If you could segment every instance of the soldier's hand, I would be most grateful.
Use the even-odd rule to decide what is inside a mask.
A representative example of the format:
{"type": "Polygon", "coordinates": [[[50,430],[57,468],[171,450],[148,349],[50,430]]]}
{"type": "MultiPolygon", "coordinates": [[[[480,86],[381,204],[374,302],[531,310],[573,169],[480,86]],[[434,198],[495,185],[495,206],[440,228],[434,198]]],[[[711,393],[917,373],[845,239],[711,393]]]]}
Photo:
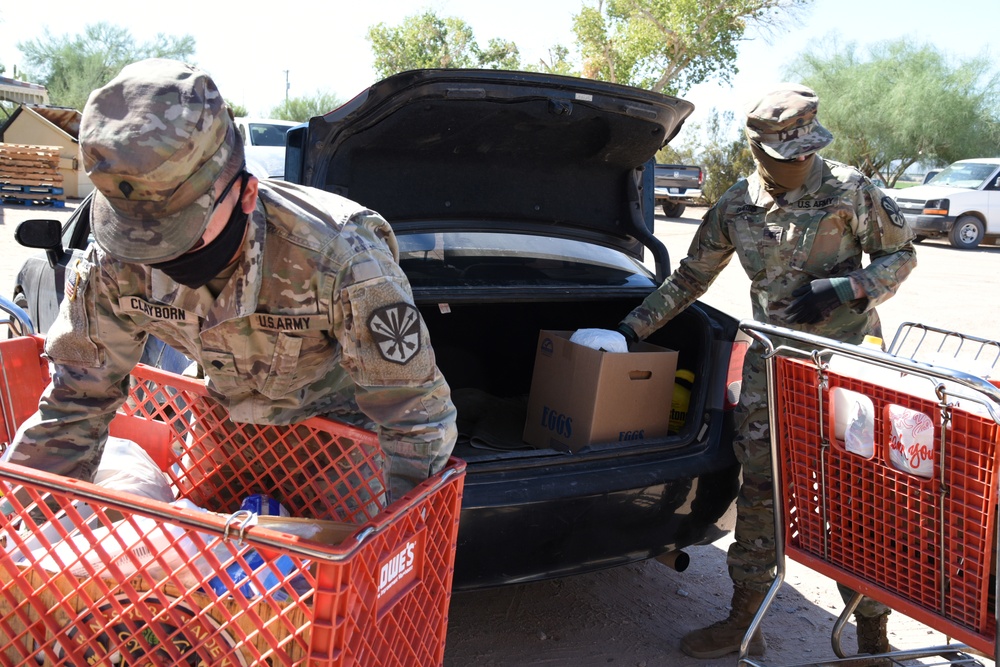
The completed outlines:
{"type": "Polygon", "coordinates": [[[817,279],[799,287],[793,291],[792,296],[797,298],[786,308],[787,322],[792,323],[814,324],[826,318],[838,306],[854,296],[849,277],[838,277],[829,279],[817,279]]]}

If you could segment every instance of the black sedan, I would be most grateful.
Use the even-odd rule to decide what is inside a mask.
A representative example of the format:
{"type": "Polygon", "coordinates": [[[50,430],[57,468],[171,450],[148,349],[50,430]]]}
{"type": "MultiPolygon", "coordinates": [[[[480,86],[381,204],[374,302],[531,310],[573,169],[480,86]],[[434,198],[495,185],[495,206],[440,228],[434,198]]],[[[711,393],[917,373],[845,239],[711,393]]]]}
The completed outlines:
{"type": "Polygon", "coordinates": [[[583,79],[519,72],[463,70],[425,70],[400,73],[374,85],[343,106],[288,132],[285,179],[338,193],[382,213],[397,233],[401,260],[430,333],[439,365],[451,385],[459,412],[460,440],[454,453],[468,462],[454,587],[464,589],[535,580],[605,568],[712,541],[729,529],[739,470],[732,451],[732,410],[739,390],[741,351],[735,319],[698,302],[649,338],[649,342],[680,352],[678,366],[693,371],[695,378],[686,424],[678,433],[623,442],[597,442],[569,454],[557,448],[530,446],[521,439],[540,329],[612,328],[670,272],[666,249],[653,235],[653,156],[674,136],[694,107],[689,102],[647,91],[583,79]],[[644,253],[650,253],[655,274],[643,265],[644,253]]]}
{"type": "MultiPolygon", "coordinates": [[[[375,84],[347,104],[288,132],[285,179],[337,192],[382,213],[397,233],[400,258],[458,408],[461,435],[454,453],[468,463],[460,525],[454,588],[469,589],[582,573],[670,553],[687,546],[710,543],[731,529],[739,469],[732,450],[733,408],[738,398],[742,353],[736,319],[698,302],[651,336],[649,342],[679,352],[678,366],[695,374],[685,426],[664,436],[594,443],[573,452],[526,444],[522,436],[540,329],[612,328],[670,273],[666,248],[654,237],[653,156],[679,129],[694,106],[678,98],[596,81],[530,73],[462,70],[426,70],[402,73],[375,84]],[[654,272],[642,261],[648,252],[654,272]]],[[[27,262],[18,277],[15,301],[30,312],[41,332],[52,322],[62,295],[64,266],[89,242],[89,202],[84,202],[63,228],[53,221],[27,221],[17,232],[22,244],[47,250],[27,262]]],[[[174,371],[187,360],[162,357],[177,353],[154,340],[147,361],[174,371]]]]}

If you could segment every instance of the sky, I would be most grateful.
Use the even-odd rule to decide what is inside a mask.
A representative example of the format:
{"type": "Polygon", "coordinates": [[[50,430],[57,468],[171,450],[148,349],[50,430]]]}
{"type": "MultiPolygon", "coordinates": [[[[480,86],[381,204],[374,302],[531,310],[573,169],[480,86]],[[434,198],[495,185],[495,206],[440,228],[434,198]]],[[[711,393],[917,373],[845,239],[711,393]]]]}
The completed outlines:
{"type": "MultiPolygon", "coordinates": [[[[365,37],[369,27],[379,22],[397,26],[403,19],[429,9],[444,17],[459,17],[471,26],[480,45],[495,37],[515,41],[525,63],[547,59],[550,46],[563,43],[576,53],[571,21],[585,2],[596,6],[596,0],[353,0],[299,0],[285,4],[173,0],[158,14],[153,3],[116,0],[49,0],[42,4],[12,0],[0,2],[0,61],[11,75],[13,66],[22,64],[16,43],[43,36],[46,28],[54,36],[82,34],[84,26],[104,21],[126,28],[140,42],[152,40],[159,34],[193,36],[197,44],[193,62],[212,75],[226,99],[245,106],[252,115],[263,114],[290,96],[312,96],[323,91],[346,101],[375,81],[371,48],[365,37]]],[[[981,54],[1000,59],[997,27],[1000,23],[1000,0],[816,0],[793,23],[767,34],[751,33],[741,46],[737,63],[740,72],[730,84],[708,81],[681,95],[696,105],[692,123],[704,122],[713,109],[739,111],[764,86],[785,80],[782,68],[805,52],[828,45],[831,34],[842,44],[852,42],[861,47],[905,37],[917,43],[931,43],[953,59],[967,59],[981,54]]]]}

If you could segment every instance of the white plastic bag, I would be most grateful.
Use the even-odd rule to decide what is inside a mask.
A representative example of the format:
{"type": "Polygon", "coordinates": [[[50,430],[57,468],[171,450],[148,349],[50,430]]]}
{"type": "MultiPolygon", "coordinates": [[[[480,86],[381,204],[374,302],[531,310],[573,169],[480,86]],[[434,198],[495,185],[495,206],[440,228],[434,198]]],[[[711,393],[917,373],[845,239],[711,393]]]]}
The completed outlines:
{"type": "MultiPolygon", "coordinates": [[[[81,532],[72,533],[67,539],[57,542],[52,549],[38,548],[32,551],[32,560],[50,572],[66,572],[79,577],[89,576],[87,563],[95,570],[103,569],[101,553],[92,547],[97,544],[117,566],[125,578],[133,577],[145,564],[148,573],[156,579],[166,576],[161,563],[175,573],[182,583],[189,586],[195,585],[210,571],[204,559],[196,558],[200,549],[187,535],[183,528],[160,520],[142,516],[134,516],[135,527],[126,519],[116,522],[109,527],[101,526],[93,529],[93,538],[81,532]]],[[[206,511],[183,498],[171,504],[177,507],[199,511],[206,511]]],[[[202,539],[209,544],[214,539],[211,535],[201,534],[202,539]]]]}
{"type": "Polygon", "coordinates": [[[130,440],[109,436],[93,482],[98,485],[112,490],[131,493],[147,498],[169,503],[175,501],[175,496],[167,478],[157,465],[141,446],[130,440]]]}
{"type": "Polygon", "coordinates": [[[593,328],[579,329],[572,334],[570,341],[594,349],[608,352],[621,353],[628,352],[627,343],[624,335],[616,331],[593,328]]]}
{"type": "Polygon", "coordinates": [[[892,404],[887,407],[888,417],[891,426],[889,458],[892,465],[899,470],[925,478],[932,478],[934,471],[935,444],[934,435],[934,424],[928,416],[922,413],[899,405],[892,404]]]}
{"type": "MultiPolygon", "coordinates": [[[[99,486],[169,503],[174,501],[175,496],[167,478],[148,454],[137,443],[123,438],[109,437],[93,481],[99,486]]],[[[37,552],[43,544],[55,544],[61,541],[64,534],[76,535],[79,527],[76,522],[89,519],[94,512],[86,502],[73,501],[79,517],[71,517],[61,510],[52,521],[39,525],[33,525],[30,521],[22,522],[20,533],[25,542],[23,552],[37,552]],[[61,524],[62,530],[57,529],[56,523],[61,524]]],[[[22,557],[22,552],[16,549],[13,539],[7,538],[7,548],[10,555],[15,561],[22,557]]]]}
{"type": "Polygon", "coordinates": [[[836,439],[844,441],[846,450],[869,459],[874,455],[874,438],[875,410],[874,405],[870,398],[860,393],[837,387],[832,390],[831,395],[833,399],[834,408],[833,413],[836,439]]]}

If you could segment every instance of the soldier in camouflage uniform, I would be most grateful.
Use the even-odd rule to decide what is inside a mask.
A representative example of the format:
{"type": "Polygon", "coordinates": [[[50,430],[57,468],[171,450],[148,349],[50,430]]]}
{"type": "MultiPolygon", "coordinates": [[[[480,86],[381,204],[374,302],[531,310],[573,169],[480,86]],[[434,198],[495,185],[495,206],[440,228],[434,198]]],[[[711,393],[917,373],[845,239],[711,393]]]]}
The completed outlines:
{"type": "MultiPolygon", "coordinates": [[[[750,279],[754,320],[856,344],[867,334],[880,336],[880,323],[874,307],[893,295],[916,264],[913,235],[894,202],[858,170],[815,155],[834,138],[816,119],[818,100],[811,88],[785,83],[748,107],[745,132],[758,167],[754,174],[732,186],[706,214],[690,246],[689,253],[670,277],[622,321],[618,331],[633,342],[648,336],[703,294],[736,253],[750,279]],[[868,254],[868,266],[862,267],[862,254],[868,254]]],[[[681,648],[692,657],[709,658],[736,651],[773,578],[775,565],[773,510],[766,380],[760,346],[755,343],[746,356],[737,421],[736,454],[742,465],[743,480],[737,501],[738,517],[728,562],[734,590],[730,618],[684,636],[681,648]]],[[[886,651],[886,607],[867,599],[856,610],[860,654],[886,651]]],[[[762,654],[766,644],[758,631],[751,644],[751,653],[762,654]]]]}
{"type": "Polygon", "coordinates": [[[382,450],[389,500],[398,498],[445,465],[456,439],[455,410],[447,383],[437,367],[426,327],[414,303],[408,281],[399,267],[396,240],[388,223],[374,212],[331,193],[278,181],[260,181],[246,172],[241,138],[219,91],[207,74],[176,61],[150,59],[125,67],[117,78],[91,94],[82,116],[80,135],[86,169],[97,189],[90,208],[94,238],[85,259],[70,267],[66,296],[45,344],[55,370],[35,415],[28,419],[3,457],[9,461],[84,480],[93,479],[115,411],[125,399],[129,374],[140,358],[147,335],[155,335],[199,363],[211,393],[237,423],[288,424],[321,414],[376,430],[382,450]]]}

